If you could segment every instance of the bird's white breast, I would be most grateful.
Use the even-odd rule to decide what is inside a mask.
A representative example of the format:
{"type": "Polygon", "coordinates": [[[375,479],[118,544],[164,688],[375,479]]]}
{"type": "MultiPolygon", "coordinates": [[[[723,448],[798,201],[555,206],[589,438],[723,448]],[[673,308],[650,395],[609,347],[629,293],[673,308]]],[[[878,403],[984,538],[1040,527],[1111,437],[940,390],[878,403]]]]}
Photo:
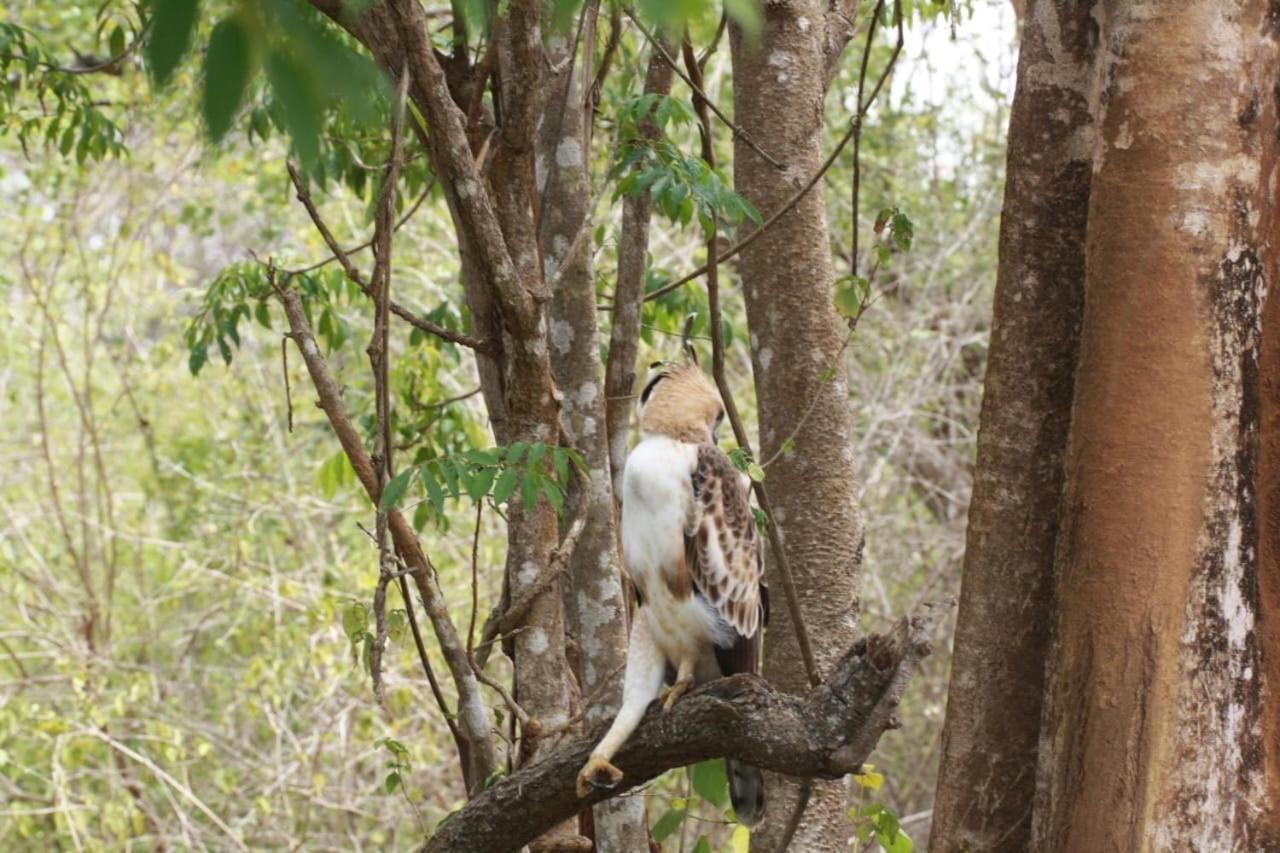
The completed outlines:
{"type": "Polygon", "coordinates": [[[640,442],[628,457],[623,476],[622,541],[624,564],[645,602],[642,611],[650,621],[656,645],[674,666],[687,654],[696,657],[712,643],[728,644],[727,626],[704,599],[692,595],[677,601],[663,578],[664,571],[684,561],[684,537],[693,507],[691,475],[697,463],[697,446],[662,436],[648,436],[640,442]]]}

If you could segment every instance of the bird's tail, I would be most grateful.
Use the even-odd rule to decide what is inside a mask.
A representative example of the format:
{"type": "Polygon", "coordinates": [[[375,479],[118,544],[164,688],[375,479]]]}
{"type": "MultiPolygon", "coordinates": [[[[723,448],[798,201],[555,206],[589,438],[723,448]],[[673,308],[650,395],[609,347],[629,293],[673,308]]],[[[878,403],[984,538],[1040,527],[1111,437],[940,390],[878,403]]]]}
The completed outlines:
{"type": "Polygon", "coordinates": [[[734,760],[726,759],[726,770],[728,778],[730,798],[737,821],[749,827],[757,825],[763,816],[765,805],[765,787],[762,771],[758,768],[746,765],[734,760]]]}

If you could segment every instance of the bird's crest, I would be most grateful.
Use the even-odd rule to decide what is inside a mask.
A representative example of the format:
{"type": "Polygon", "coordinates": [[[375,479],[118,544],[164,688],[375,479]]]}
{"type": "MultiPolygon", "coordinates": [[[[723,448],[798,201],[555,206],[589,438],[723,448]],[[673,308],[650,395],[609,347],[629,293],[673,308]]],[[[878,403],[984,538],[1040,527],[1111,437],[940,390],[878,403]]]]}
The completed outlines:
{"type": "Polygon", "coordinates": [[[725,414],[719,394],[713,382],[698,366],[696,355],[688,340],[693,318],[692,314],[686,322],[683,340],[684,359],[678,362],[663,361],[655,362],[650,366],[651,374],[640,396],[640,421],[642,432],[665,435],[681,441],[699,443],[715,440],[715,429],[725,414]]]}

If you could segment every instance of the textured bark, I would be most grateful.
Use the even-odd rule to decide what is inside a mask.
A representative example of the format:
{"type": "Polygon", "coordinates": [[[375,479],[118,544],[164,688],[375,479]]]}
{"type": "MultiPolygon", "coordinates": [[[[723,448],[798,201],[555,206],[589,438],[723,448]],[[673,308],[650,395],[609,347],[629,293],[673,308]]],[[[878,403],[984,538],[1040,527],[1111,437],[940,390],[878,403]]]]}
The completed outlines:
{"type": "MultiPolygon", "coordinates": [[[[620,562],[618,555],[597,330],[597,304],[589,238],[574,239],[589,225],[591,192],[589,170],[591,105],[583,97],[590,87],[591,62],[573,60],[573,45],[561,36],[548,39],[547,59],[554,72],[544,82],[549,94],[539,129],[536,173],[540,195],[540,241],[546,279],[553,284],[549,330],[551,362],[561,397],[561,423],[590,470],[586,486],[571,489],[566,517],[575,517],[579,503],[586,500],[585,524],[569,561],[570,593],[566,607],[576,645],[576,669],[582,697],[594,696],[606,681],[612,682],[583,713],[587,725],[614,718],[621,698],[621,670],[626,658],[627,623],[620,562]]],[[[647,838],[643,799],[624,798],[602,802],[594,808],[594,837],[597,850],[606,853],[643,849],[647,838]]],[[[595,14],[588,9],[582,42],[590,46],[595,14]]]]}
{"type": "MultiPolygon", "coordinates": [[[[776,692],[754,675],[741,674],[713,682],[687,695],[669,713],[655,703],[614,760],[623,773],[623,786],[629,789],[642,784],[669,769],[720,756],[747,759],[754,765],[793,775],[838,778],[859,768],[884,732],[897,725],[896,715],[902,693],[919,662],[930,651],[927,639],[937,614],[932,611],[899,622],[889,634],[869,637],[847,650],[833,670],[830,678],[804,698],[776,692]]],[[[603,722],[590,733],[573,741],[544,759],[496,783],[441,824],[426,851],[468,851],[472,853],[501,853],[518,848],[526,841],[584,806],[574,787],[575,776],[603,732],[603,722]]],[[[590,802],[623,792],[593,792],[590,802]]]]}
{"type": "Polygon", "coordinates": [[[1098,126],[1088,224],[1086,302],[1068,456],[1056,580],[1059,605],[1042,734],[1032,848],[1038,850],[1267,850],[1280,844],[1267,813],[1267,753],[1277,745],[1264,739],[1262,675],[1275,652],[1260,645],[1259,541],[1254,492],[1258,455],[1257,376],[1264,282],[1262,259],[1273,250],[1261,224],[1275,187],[1261,166],[1273,162],[1277,143],[1275,17],[1264,0],[1192,0],[1177,7],[1151,2],[1103,2],[1098,126]]]}
{"type": "MultiPolygon", "coordinates": [[[[614,493],[619,495],[628,447],[628,435],[635,401],[633,396],[639,344],[652,204],[650,192],[646,191],[624,197],[618,252],[618,261],[605,388],[607,432],[614,493]]],[[[644,85],[645,93],[670,94],[674,70],[659,50],[653,49],[651,53],[644,85]]],[[[647,118],[640,129],[652,138],[658,138],[657,130],[647,118]]],[[[669,43],[664,43],[669,56],[675,47],[669,43]]]]}
{"type": "Polygon", "coordinates": [[[992,330],[979,430],[976,472],[970,510],[951,678],[930,841],[931,851],[1022,851],[1028,849],[1049,629],[1053,613],[1053,565],[1084,290],[1085,242],[1094,131],[1089,100],[1097,36],[1092,3],[1075,0],[1036,0],[1024,31],[1008,141],[1009,151],[992,330]]]}
{"type": "MultiPolygon", "coordinates": [[[[810,193],[743,252],[741,265],[751,339],[763,458],[772,458],[812,404],[812,413],[794,436],[795,451],[770,465],[767,484],[820,670],[827,672],[854,637],[862,533],[852,468],[851,413],[843,370],[839,360],[844,330],[833,308],[834,275],[822,194],[810,193]],[[824,385],[823,372],[836,368],[837,378],[824,385]]],[[[731,25],[735,118],[740,127],[785,168],[776,169],[739,138],[735,143],[735,188],[765,214],[781,208],[820,168],[823,101],[828,64],[827,4],[816,0],[765,3],[759,44],[731,25]]],[[[780,581],[769,584],[773,600],[764,664],[764,675],[782,690],[801,693],[809,688],[780,581]]],[[[793,850],[846,850],[849,827],[845,813],[845,788],[840,782],[817,783],[805,817],[793,841],[793,850]]],[[[764,850],[776,845],[791,813],[798,788],[796,781],[771,775],[765,821],[754,837],[764,850]]]]}
{"type": "MultiPolygon", "coordinates": [[[[1259,394],[1259,452],[1256,490],[1258,505],[1258,565],[1259,608],[1257,623],[1257,640],[1263,656],[1262,681],[1262,742],[1266,747],[1264,762],[1267,784],[1266,801],[1270,804],[1269,825],[1272,837],[1280,837],[1280,300],[1274,293],[1276,282],[1280,282],[1280,251],[1273,245],[1267,247],[1262,257],[1263,273],[1269,293],[1263,310],[1258,374],[1259,394]]],[[[1263,157],[1262,174],[1268,188],[1280,180],[1280,151],[1271,150],[1263,157]]],[[[1259,230],[1274,235],[1280,227],[1280,212],[1274,203],[1263,208],[1259,230]]],[[[1273,99],[1271,109],[1280,108],[1273,99]]]]}

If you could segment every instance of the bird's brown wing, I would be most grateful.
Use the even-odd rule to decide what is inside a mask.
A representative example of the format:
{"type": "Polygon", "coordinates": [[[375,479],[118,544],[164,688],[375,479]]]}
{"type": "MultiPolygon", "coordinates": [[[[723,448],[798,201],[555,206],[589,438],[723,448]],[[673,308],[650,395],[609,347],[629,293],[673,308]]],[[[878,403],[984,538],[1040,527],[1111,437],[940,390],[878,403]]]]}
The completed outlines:
{"type": "Polygon", "coordinates": [[[767,592],[764,587],[759,535],[750,506],[748,493],[728,456],[712,443],[699,445],[697,464],[692,476],[694,502],[688,541],[690,571],[694,587],[736,632],[735,643],[729,648],[715,650],[723,673],[758,671],[760,637],[766,613],[767,592]]]}

